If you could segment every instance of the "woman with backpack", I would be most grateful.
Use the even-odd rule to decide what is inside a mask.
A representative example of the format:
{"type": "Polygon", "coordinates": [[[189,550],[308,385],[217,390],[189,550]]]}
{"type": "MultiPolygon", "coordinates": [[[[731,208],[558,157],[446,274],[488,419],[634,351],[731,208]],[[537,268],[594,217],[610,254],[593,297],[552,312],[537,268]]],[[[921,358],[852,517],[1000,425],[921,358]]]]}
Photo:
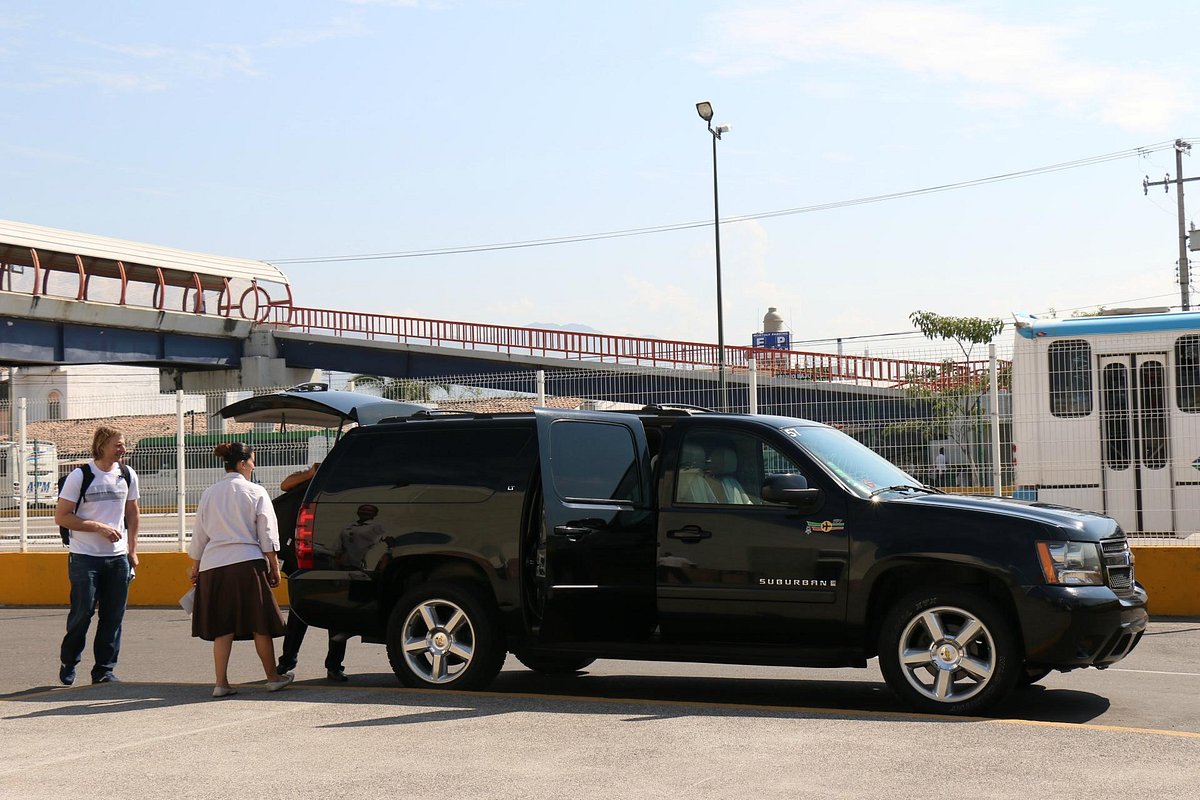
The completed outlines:
{"type": "Polygon", "coordinates": [[[267,490],[250,480],[255,464],[253,447],[241,442],[218,444],[213,454],[224,461],[226,476],[205,490],[197,508],[189,554],[193,561],[190,576],[196,590],[193,607],[192,636],[213,642],[215,673],[214,698],[237,694],[228,681],[228,667],[233,640],[253,640],[266,677],[267,691],[275,692],[291,684],[293,677],[276,671],[273,638],[284,635],[284,620],[271,590],[280,584],[279,544],[277,519],[267,490]]]}

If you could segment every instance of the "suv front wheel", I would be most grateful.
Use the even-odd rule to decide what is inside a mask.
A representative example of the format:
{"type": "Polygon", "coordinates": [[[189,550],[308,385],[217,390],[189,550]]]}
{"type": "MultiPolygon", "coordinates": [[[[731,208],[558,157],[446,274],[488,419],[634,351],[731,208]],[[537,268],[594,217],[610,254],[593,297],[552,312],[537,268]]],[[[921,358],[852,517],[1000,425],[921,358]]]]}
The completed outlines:
{"type": "Polygon", "coordinates": [[[494,603],[473,585],[457,583],[430,583],[418,586],[406,593],[391,611],[387,631],[387,650],[390,664],[403,685],[415,688],[457,689],[478,689],[487,686],[501,669],[505,653],[500,626],[494,603]]]}
{"type": "Polygon", "coordinates": [[[964,589],[950,589],[943,591],[917,591],[906,596],[892,608],[883,622],[878,651],[881,670],[888,685],[909,705],[921,711],[946,714],[976,714],[1002,700],[1015,687],[1022,665],[1017,640],[1007,617],[991,600],[976,592],[964,589]]]}

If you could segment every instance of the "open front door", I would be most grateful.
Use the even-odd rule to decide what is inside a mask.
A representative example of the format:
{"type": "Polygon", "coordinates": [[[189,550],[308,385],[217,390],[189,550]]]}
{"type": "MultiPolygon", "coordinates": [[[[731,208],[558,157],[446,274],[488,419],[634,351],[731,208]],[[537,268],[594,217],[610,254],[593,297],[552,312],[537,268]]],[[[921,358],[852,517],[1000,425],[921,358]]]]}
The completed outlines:
{"type": "Polygon", "coordinates": [[[646,436],[639,419],[626,415],[536,410],[544,510],[541,526],[537,575],[542,603],[539,637],[545,643],[604,641],[634,641],[648,637],[654,625],[654,568],[655,538],[646,436]]]}

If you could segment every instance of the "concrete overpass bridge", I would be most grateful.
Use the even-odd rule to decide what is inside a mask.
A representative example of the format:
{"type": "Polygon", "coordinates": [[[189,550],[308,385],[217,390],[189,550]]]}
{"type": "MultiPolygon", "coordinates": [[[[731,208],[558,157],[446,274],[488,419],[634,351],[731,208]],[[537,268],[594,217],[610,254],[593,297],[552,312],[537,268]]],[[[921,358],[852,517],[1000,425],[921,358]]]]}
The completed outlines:
{"type": "MultiPolygon", "coordinates": [[[[274,387],[309,381],[317,369],[416,379],[456,376],[515,376],[504,388],[532,392],[535,370],[554,371],[561,379],[554,392],[587,397],[660,397],[669,388],[677,402],[720,407],[717,384],[718,349],[714,344],[550,330],[314,308],[295,305],[286,276],[269,263],[218,257],[0,221],[0,365],[120,364],[159,367],[165,389],[205,390],[274,387]]],[[[726,346],[730,408],[748,410],[752,368],[760,409],[803,406],[812,418],[880,420],[914,415],[902,387],[915,373],[944,369],[941,363],[726,346]]],[[[962,368],[969,371],[987,367],[977,363],[962,368]]]]}

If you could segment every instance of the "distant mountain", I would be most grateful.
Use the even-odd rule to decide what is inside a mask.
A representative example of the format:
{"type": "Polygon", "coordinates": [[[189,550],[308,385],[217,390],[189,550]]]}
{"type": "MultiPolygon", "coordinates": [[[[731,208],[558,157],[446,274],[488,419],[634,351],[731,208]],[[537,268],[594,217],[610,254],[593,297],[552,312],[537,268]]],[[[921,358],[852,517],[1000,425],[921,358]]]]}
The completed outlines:
{"type": "Polygon", "coordinates": [[[593,334],[603,334],[604,332],[583,324],[573,323],[564,325],[560,324],[541,322],[531,322],[524,327],[552,330],[559,330],[584,333],[593,334]]]}

